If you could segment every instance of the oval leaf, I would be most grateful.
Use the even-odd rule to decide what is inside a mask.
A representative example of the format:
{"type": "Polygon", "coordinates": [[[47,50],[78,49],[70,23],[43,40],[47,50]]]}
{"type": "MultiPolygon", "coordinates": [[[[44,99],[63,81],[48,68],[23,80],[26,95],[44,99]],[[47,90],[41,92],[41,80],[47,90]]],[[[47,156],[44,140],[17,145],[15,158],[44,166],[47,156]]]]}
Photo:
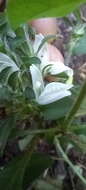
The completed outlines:
{"type": "Polygon", "coordinates": [[[69,13],[75,9],[75,7],[81,3],[85,2],[85,0],[74,0],[70,1],[68,0],[58,1],[56,0],[52,1],[46,0],[44,3],[44,0],[26,0],[16,0],[18,1],[12,0],[8,0],[8,14],[12,24],[15,26],[19,26],[17,25],[19,24],[26,21],[30,19],[36,18],[47,17],[52,17],[57,16],[55,17],[63,16],[69,13]]]}

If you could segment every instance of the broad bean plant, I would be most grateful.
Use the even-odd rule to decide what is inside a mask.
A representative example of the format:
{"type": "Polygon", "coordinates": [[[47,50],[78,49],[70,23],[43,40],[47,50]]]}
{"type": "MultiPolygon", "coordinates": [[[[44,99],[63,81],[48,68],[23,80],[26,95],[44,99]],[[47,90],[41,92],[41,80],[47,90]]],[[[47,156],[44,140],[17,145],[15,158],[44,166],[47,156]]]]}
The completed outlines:
{"type": "Polygon", "coordinates": [[[0,189],[15,190],[24,190],[33,188],[43,190],[47,188],[53,190],[57,189],[62,190],[65,176],[60,175],[54,182],[49,175],[49,168],[51,168],[56,159],[63,160],[63,164],[67,164],[71,169],[75,176],[76,174],[85,186],[86,184],[86,180],[83,174],[83,170],[82,166],[73,164],[68,156],[68,151],[71,147],[75,148],[83,153],[86,153],[86,122],[80,122],[80,118],[84,115],[86,115],[86,81],[85,79],[82,85],[76,84],[74,80],[74,71],[68,66],[68,62],[73,55],[82,55],[86,53],[86,24],[82,22],[77,22],[72,28],[71,36],[68,45],[68,57],[65,58],[65,65],[61,60],[55,61],[50,61],[48,53],[48,40],[50,39],[59,38],[59,34],[55,36],[51,35],[45,37],[41,34],[36,34],[26,21],[29,19],[45,16],[47,17],[52,16],[64,16],[75,8],[79,4],[81,3],[80,0],[71,2],[67,0],[58,3],[57,1],[51,3],[46,0],[45,5],[39,0],[32,0],[31,2],[20,0],[15,1],[9,0],[4,4],[3,12],[1,8],[0,19],[0,108],[1,112],[0,117],[0,158],[4,160],[5,163],[0,166],[0,189]],[[51,152],[41,151],[41,148],[46,141],[50,151],[53,144],[54,153],[53,156],[51,152]],[[7,156],[8,149],[10,144],[12,144],[13,153],[8,153],[12,156],[7,156]],[[50,10],[48,9],[50,4],[50,10]],[[24,10],[25,14],[23,15],[24,10]]]}

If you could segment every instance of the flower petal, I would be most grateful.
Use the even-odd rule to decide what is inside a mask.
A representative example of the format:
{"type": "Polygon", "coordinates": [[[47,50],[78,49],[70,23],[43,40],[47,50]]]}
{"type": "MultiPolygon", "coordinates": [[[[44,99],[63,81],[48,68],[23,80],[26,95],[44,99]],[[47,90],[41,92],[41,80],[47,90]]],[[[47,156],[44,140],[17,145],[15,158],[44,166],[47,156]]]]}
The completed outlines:
{"type": "Polygon", "coordinates": [[[54,61],[56,62],[52,61],[48,61],[46,57],[43,57],[46,59],[42,60],[42,61],[40,65],[40,68],[43,73],[44,76],[50,73],[50,75],[57,75],[64,72],[68,75],[69,78],[73,76],[73,70],[69,67],[64,65],[64,63],[60,61],[54,61]]]}
{"type": "MultiPolygon", "coordinates": [[[[40,66],[40,70],[42,71],[44,70],[44,75],[48,74],[47,73],[47,68],[51,75],[56,75],[63,72],[66,72],[68,76],[73,76],[73,70],[67,66],[65,65],[64,64],[64,63],[59,60],[57,61],[49,61],[49,56],[48,47],[48,43],[46,42],[43,46],[39,52],[37,56],[40,58],[41,62],[40,66]],[[46,66],[50,65],[49,66],[49,67],[46,66]],[[45,70],[43,69],[45,68],[45,70]]],[[[37,52],[38,48],[39,47],[41,43],[44,38],[45,37],[41,34],[37,34],[35,37],[35,40],[33,44],[34,51],[37,52]]]]}
{"type": "Polygon", "coordinates": [[[64,83],[53,82],[49,84],[45,87],[45,89],[44,90],[39,97],[37,101],[38,101],[38,103],[43,105],[48,104],[49,104],[56,101],[61,99],[72,94],[71,93],[69,90],[73,85],[64,84],[64,83]]]}
{"type": "Polygon", "coordinates": [[[67,90],[65,91],[63,92],[65,93],[61,92],[57,93],[57,92],[53,94],[49,94],[47,98],[47,96],[39,96],[39,99],[38,97],[37,101],[40,105],[44,105],[52,103],[65,97],[71,95],[71,92],[68,90],[67,90]]]}
{"type": "Polygon", "coordinates": [[[73,70],[67,66],[63,65],[65,64],[59,61],[60,62],[53,62],[52,60],[51,65],[52,63],[52,67],[50,67],[50,74],[55,75],[60,74],[58,73],[66,72],[69,77],[71,75],[72,77],[73,73],[73,70]]]}
{"type": "Polygon", "coordinates": [[[40,71],[37,67],[38,66],[32,65],[31,64],[30,69],[32,79],[33,89],[37,99],[40,94],[44,89],[44,85],[41,72],[40,71]]]}

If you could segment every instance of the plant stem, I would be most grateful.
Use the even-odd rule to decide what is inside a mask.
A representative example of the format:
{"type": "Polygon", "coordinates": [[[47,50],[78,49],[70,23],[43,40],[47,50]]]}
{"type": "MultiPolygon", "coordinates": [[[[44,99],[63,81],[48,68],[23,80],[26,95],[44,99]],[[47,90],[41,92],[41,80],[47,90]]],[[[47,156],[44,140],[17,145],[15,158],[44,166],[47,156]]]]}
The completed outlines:
{"type": "Polygon", "coordinates": [[[82,182],[86,185],[86,180],[82,175],[81,173],[80,175],[80,172],[78,170],[72,163],[69,159],[68,157],[63,150],[60,144],[58,139],[56,138],[58,137],[55,137],[55,141],[53,142],[55,142],[57,153],[58,151],[59,150],[63,158],[68,164],[77,176],[80,178],[82,182]]]}
{"type": "Polygon", "coordinates": [[[64,127],[66,127],[66,129],[69,128],[73,120],[76,113],[80,107],[81,104],[86,95],[86,79],[81,89],[79,94],[74,103],[70,111],[66,117],[64,121],[64,127]]]}
{"type": "Polygon", "coordinates": [[[32,135],[37,135],[50,133],[51,134],[55,134],[56,133],[61,134],[62,133],[60,129],[56,127],[54,128],[47,129],[43,129],[29,130],[17,130],[17,132],[15,132],[14,136],[25,137],[23,136],[32,135]]]}

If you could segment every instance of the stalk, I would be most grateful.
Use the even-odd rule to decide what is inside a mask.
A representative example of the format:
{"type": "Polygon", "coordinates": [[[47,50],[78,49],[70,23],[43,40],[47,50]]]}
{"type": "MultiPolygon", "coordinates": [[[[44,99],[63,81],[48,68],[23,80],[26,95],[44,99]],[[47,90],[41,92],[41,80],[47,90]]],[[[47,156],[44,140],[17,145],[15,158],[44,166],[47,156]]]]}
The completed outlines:
{"type": "Polygon", "coordinates": [[[74,118],[76,113],[80,107],[81,104],[86,95],[86,79],[85,81],[81,88],[80,92],[73,105],[70,111],[67,115],[64,121],[64,127],[69,128],[74,118]]]}

